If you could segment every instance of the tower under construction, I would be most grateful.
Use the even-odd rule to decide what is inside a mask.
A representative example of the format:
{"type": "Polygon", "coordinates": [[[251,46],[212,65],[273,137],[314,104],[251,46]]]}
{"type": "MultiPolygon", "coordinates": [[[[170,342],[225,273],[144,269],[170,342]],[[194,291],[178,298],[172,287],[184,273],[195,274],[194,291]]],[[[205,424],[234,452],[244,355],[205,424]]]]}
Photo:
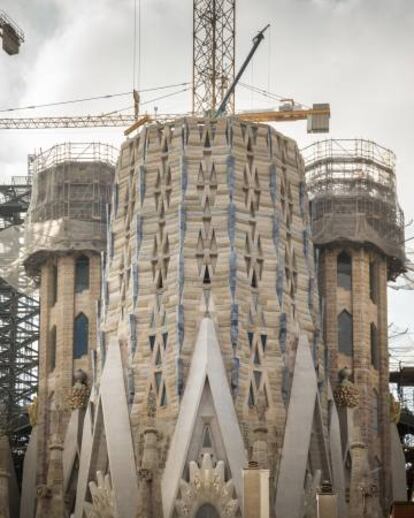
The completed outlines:
{"type": "MultiPolygon", "coordinates": [[[[336,384],[341,373],[348,370],[359,393],[359,402],[352,417],[352,425],[344,419],[343,440],[345,463],[348,452],[352,458],[352,443],[360,441],[367,453],[366,486],[371,501],[379,500],[378,504],[384,510],[389,508],[393,498],[392,487],[391,459],[395,432],[391,438],[390,419],[389,369],[387,306],[387,282],[397,277],[404,269],[404,215],[398,204],[396,191],[395,156],[391,151],[367,140],[324,140],[304,149],[307,191],[310,199],[310,215],[313,241],[318,257],[319,285],[323,311],[323,332],[327,356],[326,365],[332,385],[336,384]]],[[[401,487],[400,499],[405,500],[405,487],[401,487]]],[[[358,505],[353,499],[352,487],[349,487],[352,505],[358,505]]]]}

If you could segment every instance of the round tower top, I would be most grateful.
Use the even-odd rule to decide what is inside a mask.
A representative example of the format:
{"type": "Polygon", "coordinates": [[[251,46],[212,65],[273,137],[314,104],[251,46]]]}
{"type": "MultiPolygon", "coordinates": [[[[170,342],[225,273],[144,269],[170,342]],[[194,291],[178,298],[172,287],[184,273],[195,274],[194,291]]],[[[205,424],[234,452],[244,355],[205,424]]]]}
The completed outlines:
{"type": "Polygon", "coordinates": [[[25,265],[28,272],[34,274],[45,257],[52,252],[61,253],[76,250],[99,252],[105,248],[107,209],[111,195],[118,150],[110,145],[98,143],[66,143],[56,146],[33,157],[30,164],[32,175],[32,194],[26,222],[25,243],[25,265]]]}
{"type": "Polygon", "coordinates": [[[371,141],[360,139],[348,139],[336,140],[330,139],[314,143],[302,150],[305,163],[306,182],[310,205],[311,224],[314,244],[319,246],[342,242],[347,242],[373,245],[389,258],[390,277],[395,277],[403,270],[405,258],[404,245],[404,215],[398,203],[396,190],[395,157],[393,152],[371,141]]]}

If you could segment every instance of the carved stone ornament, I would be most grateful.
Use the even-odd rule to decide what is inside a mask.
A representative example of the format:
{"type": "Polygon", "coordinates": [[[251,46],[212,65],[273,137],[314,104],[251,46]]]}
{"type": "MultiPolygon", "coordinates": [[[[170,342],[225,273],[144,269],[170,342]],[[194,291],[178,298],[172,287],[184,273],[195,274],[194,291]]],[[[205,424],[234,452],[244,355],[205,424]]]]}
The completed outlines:
{"type": "Polygon", "coordinates": [[[238,500],[233,499],[234,489],[232,480],[225,481],[225,465],[223,461],[218,461],[214,467],[210,454],[203,454],[200,467],[196,462],[192,461],[189,464],[189,482],[182,479],[180,483],[180,497],[176,502],[175,507],[178,518],[193,517],[201,506],[208,503],[215,507],[220,517],[227,518],[236,518],[239,507],[238,500]]]}
{"type": "Polygon", "coordinates": [[[74,374],[75,382],[71,390],[69,398],[69,405],[72,410],[78,409],[82,409],[86,408],[89,398],[90,391],[87,382],[87,376],[85,372],[81,369],[77,369],[74,374]]]}
{"type": "Polygon", "coordinates": [[[358,406],[360,398],[359,390],[355,386],[349,379],[349,369],[345,368],[340,370],[338,376],[340,381],[334,392],[334,398],[336,403],[338,407],[354,408],[358,406]]]}
{"type": "Polygon", "coordinates": [[[156,398],[154,391],[151,389],[148,394],[147,403],[147,414],[149,418],[154,418],[156,414],[157,405],[156,398]]]}
{"type": "Polygon", "coordinates": [[[47,484],[43,484],[38,486],[37,487],[37,494],[38,498],[42,499],[43,498],[51,498],[52,494],[51,488],[46,485],[47,484]]]}
{"type": "Polygon", "coordinates": [[[146,482],[151,482],[153,477],[152,474],[151,470],[150,470],[146,468],[139,468],[138,472],[138,476],[140,480],[142,480],[146,482]]]}
{"type": "Polygon", "coordinates": [[[115,518],[114,491],[108,474],[104,476],[102,472],[98,471],[97,474],[97,482],[90,482],[89,487],[92,498],[92,505],[88,504],[87,517],[90,518],[115,518]]]}

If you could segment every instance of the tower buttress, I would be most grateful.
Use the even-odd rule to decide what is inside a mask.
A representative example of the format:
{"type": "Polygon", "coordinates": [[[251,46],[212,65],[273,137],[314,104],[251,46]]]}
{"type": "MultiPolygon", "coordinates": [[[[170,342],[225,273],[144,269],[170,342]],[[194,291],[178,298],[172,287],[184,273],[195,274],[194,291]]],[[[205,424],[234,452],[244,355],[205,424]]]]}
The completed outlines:
{"type": "MultiPolygon", "coordinates": [[[[339,371],[348,368],[360,396],[358,408],[355,413],[355,424],[368,454],[369,472],[373,493],[370,497],[379,497],[384,510],[389,508],[391,498],[389,389],[387,319],[387,281],[395,279],[404,269],[404,219],[396,196],[395,159],[393,153],[370,141],[360,140],[335,141],[327,140],[308,146],[304,151],[306,180],[309,197],[313,240],[319,257],[319,284],[324,312],[324,336],[327,349],[328,371],[332,385],[337,385],[339,371]]],[[[348,445],[356,438],[348,437],[348,445]]]]}

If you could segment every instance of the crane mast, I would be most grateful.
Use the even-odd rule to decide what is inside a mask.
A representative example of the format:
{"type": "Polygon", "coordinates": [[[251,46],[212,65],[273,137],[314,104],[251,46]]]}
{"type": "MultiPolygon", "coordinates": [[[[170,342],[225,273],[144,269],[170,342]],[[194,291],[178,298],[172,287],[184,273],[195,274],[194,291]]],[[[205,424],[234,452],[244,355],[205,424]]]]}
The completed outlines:
{"type": "MultiPolygon", "coordinates": [[[[214,113],[221,102],[234,78],[235,72],[235,0],[193,0],[193,70],[192,113],[214,113]]],[[[231,114],[235,112],[234,94],[232,94],[228,102],[231,114]]]]}

